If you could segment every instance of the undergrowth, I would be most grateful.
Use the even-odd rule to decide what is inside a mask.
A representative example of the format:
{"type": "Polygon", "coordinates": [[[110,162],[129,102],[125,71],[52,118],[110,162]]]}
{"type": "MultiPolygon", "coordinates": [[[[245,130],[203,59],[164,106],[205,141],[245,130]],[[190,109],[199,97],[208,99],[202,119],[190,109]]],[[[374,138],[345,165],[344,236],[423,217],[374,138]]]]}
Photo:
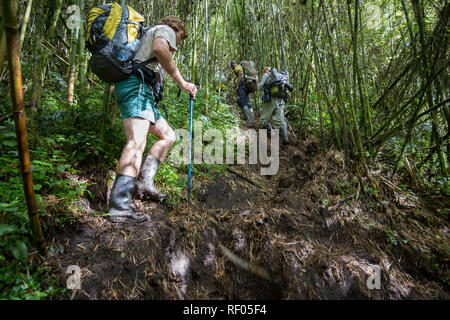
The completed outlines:
{"type": "MultiPolygon", "coordinates": [[[[54,88],[58,83],[48,85],[48,89],[43,92],[39,110],[33,114],[27,108],[28,119],[27,126],[33,181],[43,232],[47,239],[53,234],[70,230],[82,210],[78,206],[79,200],[89,195],[88,182],[79,177],[80,170],[116,170],[118,162],[125,140],[118,108],[114,108],[114,101],[112,97],[109,104],[104,107],[104,93],[99,90],[91,90],[89,96],[69,106],[65,101],[64,91],[59,91],[54,88]]],[[[58,287],[51,275],[49,267],[40,267],[35,261],[36,253],[33,249],[27,207],[23,188],[14,123],[9,115],[10,101],[2,98],[0,133],[0,299],[50,299],[66,289],[58,287]]],[[[199,90],[194,106],[194,119],[202,121],[203,131],[212,127],[221,130],[238,127],[239,119],[232,111],[230,106],[221,102],[219,97],[213,94],[209,95],[209,113],[207,118],[204,114],[205,100],[205,90],[199,90]]],[[[171,195],[170,203],[179,203],[186,195],[188,164],[176,164],[171,158],[163,162],[156,178],[160,188],[171,195]]],[[[174,129],[181,128],[189,129],[189,99],[184,92],[179,97],[173,88],[166,91],[163,105],[167,108],[171,125],[174,129]]],[[[193,166],[193,173],[198,179],[207,178],[210,172],[224,170],[224,165],[202,164],[193,166]]],[[[156,140],[155,136],[149,135],[146,152],[156,140]]],[[[60,250],[49,246],[49,252],[60,250]]],[[[175,144],[181,143],[179,138],[175,144]]]]}

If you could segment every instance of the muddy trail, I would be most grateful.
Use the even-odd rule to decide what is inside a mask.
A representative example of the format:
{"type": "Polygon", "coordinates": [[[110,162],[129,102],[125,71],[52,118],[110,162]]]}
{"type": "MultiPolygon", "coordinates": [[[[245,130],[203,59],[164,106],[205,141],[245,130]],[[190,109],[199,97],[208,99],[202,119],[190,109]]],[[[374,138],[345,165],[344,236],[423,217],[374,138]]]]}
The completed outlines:
{"type": "Polygon", "coordinates": [[[146,222],[138,224],[130,222],[114,224],[99,214],[106,206],[107,190],[106,177],[91,177],[92,191],[96,196],[95,201],[85,203],[86,210],[70,233],[55,233],[48,241],[54,248],[50,261],[62,287],[66,286],[68,265],[78,265],[81,269],[81,289],[74,292],[68,290],[60,299],[449,299],[449,224],[435,214],[437,210],[415,195],[398,188],[395,181],[378,172],[369,173],[367,180],[358,181],[345,167],[342,153],[332,150],[325,154],[319,152],[317,140],[308,140],[291,145],[280,153],[280,170],[276,176],[260,176],[258,166],[232,166],[223,173],[215,173],[208,182],[193,179],[193,192],[195,196],[189,213],[186,202],[172,206],[152,202],[138,203],[150,216],[146,222]],[[377,273],[378,269],[380,289],[367,287],[368,279],[377,273]],[[361,191],[366,186],[377,184],[380,191],[371,197],[361,191]]]}

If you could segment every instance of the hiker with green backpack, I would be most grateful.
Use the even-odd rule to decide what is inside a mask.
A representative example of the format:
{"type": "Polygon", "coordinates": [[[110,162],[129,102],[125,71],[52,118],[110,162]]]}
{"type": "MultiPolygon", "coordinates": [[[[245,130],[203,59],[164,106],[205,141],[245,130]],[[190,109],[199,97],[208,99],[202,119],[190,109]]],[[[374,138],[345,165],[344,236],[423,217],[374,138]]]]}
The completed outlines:
{"type": "Polygon", "coordinates": [[[263,102],[260,113],[260,123],[261,127],[268,130],[269,132],[273,129],[279,129],[283,140],[283,144],[289,144],[287,125],[284,114],[285,104],[290,95],[289,92],[293,90],[292,86],[289,82],[289,77],[287,71],[279,73],[275,68],[265,67],[263,71],[263,75],[259,84],[257,85],[259,90],[263,91],[263,96],[262,98],[263,102]]]}
{"type": "Polygon", "coordinates": [[[256,91],[257,85],[257,74],[256,69],[253,61],[245,60],[238,64],[235,60],[231,60],[231,67],[233,70],[235,90],[237,95],[237,103],[243,112],[245,116],[246,121],[250,123],[254,123],[254,113],[252,108],[250,104],[249,93],[256,91]]]}
{"type": "Polygon", "coordinates": [[[115,84],[114,96],[120,108],[125,135],[127,141],[120,158],[117,174],[111,192],[109,203],[109,214],[112,222],[122,222],[129,218],[139,222],[146,221],[146,216],[132,207],[132,194],[142,199],[162,200],[168,198],[166,194],[158,192],[154,185],[154,179],[160,163],[164,160],[170,148],[176,139],[176,134],[158,110],[158,102],[162,99],[163,83],[168,73],[184,92],[188,92],[194,100],[197,90],[194,84],[184,80],[173,58],[172,54],[188,35],[185,25],[178,17],[168,16],[162,19],[159,24],[149,28],[142,28],[141,23],[145,20],[129,6],[112,3],[93,8],[89,13],[87,38],[88,48],[92,54],[90,62],[91,70],[103,80],[115,84]],[[159,138],[151,147],[148,155],[143,162],[143,158],[148,132],[159,138]]]}

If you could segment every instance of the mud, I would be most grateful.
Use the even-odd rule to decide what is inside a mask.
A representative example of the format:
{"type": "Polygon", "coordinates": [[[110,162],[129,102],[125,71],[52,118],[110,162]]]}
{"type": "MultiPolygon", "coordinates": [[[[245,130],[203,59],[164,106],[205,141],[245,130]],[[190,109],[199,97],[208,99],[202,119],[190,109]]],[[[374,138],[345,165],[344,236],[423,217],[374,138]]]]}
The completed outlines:
{"type": "MultiPolygon", "coordinates": [[[[448,222],[439,220],[435,227],[420,224],[421,215],[410,223],[422,225],[423,233],[409,234],[406,228],[393,228],[390,221],[398,224],[407,214],[390,199],[388,206],[395,214],[351,188],[345,182],[354,178],[346,171],[341,153],[332,150],[325,155],[318,153],[316,141],[304,141],[298,146],[291,146],[281,156],[280,172],[272,178],[258,176],[256,168],[241,166],[232,169],[262,187],[264,191],[232,173],[217,175],[196,188],[197,194],[189,211],[184,203],[172,208],[160,203],[138,203],[150,216],[146,222],[139,224],[128,222],[114,225],[104,218],[91,212],[80,219],[75,230],[68,234],[55,234],[53,245],[62,249],[53,253],[51,261],[61,285],[65,287],[68,265],[78,265],[81,269],[81,289],[74,293],[67,291],[60,299],[399,299],[449,299],[449,287],[442,279],[448,278],[448,252],[438,246],[439,242],[448,244],[448,222]],[[366,283],[376,269],[380,270],[380,289],[369,289],[366,283]],[[437,242],[418,246],[427,232],[441,239],[437,242]],[[427,253],[434,253],[434,263],[439,265],[439,270],[428,270],[427,253]],[[393,230],[394,235],[389,235],[386,229],[393,230]],[[352,192],[353,198],[343,201],[352,192]],[[341,201],[341,206],[333,209],[341,201]]],[[[414,202],[415,210],[421,204],[414,202]]]]}

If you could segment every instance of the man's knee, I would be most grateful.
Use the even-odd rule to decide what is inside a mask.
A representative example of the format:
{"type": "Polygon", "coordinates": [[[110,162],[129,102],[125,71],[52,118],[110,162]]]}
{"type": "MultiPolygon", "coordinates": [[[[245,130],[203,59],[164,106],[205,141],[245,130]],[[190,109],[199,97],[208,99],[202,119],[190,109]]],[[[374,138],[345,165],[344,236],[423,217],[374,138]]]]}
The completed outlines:
{"type": "Polygon", "coordinates": [[[145,149],[146,143],[147,142],[143,141],[130,140],[128,141],[127,142],[125,148],[126,149],[130,151],[139,152],[143,153],[145,149]]]}
{"type": "Polygon", "coordinates": [[[165,142],[171,146],[173,145],[176,140],[176,134],[174,130],[171,129],[173,128],[168,127],[164,132],[159,138],[161,139],[159,140],[164,140],[165,142]]]}
{"type": "Polygon", "coordinates": [[[166,140],[167,140],[171,147],[175,142],[176,140],[176,134],[174,130],[170,129],[168,133],[167,134],[166,140]]]}

